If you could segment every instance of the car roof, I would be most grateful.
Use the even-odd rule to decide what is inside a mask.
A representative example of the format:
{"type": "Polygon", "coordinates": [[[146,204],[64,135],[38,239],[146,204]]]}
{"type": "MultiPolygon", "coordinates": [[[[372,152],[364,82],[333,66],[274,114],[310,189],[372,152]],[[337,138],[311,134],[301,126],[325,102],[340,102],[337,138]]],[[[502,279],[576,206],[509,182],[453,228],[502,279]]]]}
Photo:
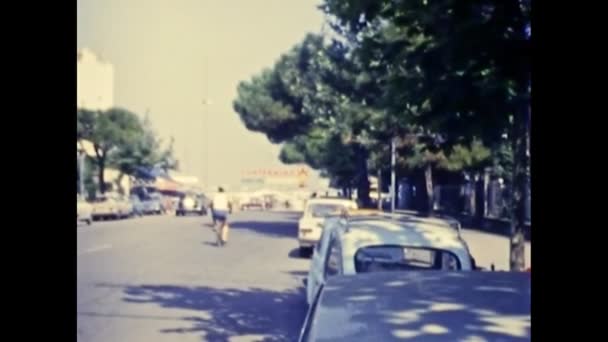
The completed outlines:
{"type": "MultiPolygon", "coordinates": [[[[421,223],[429,224],[454,228],[460,224],[458,221],[450,217],[428,217],[418,216],[410,214],[397,212],[394,213],[381,211],[376,209],[351,209],[346,212],[346,217],[349,222],[364,220],[368,219],[379,218],[404,222],[421,223]]],[[[345,213],[337,213],[331,216],[343,216],[345,213]]]]}
{"type": "Polygon", "coordinates": [[[466,249],[466,245],[464,244],[457,231],[448,227],[425,223],[396,220],[387,219],[383,217],[361,217],[354,220],[349,221],[342,235],[342,243],[345,249],[349,249],[356,250],[367,245],[394,244],[435,248],[439,248],[452,251],[466,249]]]}
{"type": "Polygon", "coordinates": [[[529,341],[531,325],[530,316],[531,291],[530,274],[522,272],[457,272],[435,271],[411,271],[407,272],[386,272],[330,277],[323,287],[311,322],[310,341],[450,341],[529,341]]]}

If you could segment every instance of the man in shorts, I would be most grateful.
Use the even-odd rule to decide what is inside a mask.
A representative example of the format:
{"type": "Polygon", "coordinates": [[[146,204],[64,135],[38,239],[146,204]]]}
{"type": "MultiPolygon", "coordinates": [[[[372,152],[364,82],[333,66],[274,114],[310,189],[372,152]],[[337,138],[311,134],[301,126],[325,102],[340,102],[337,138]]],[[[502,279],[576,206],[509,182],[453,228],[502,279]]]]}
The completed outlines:
{"type": "Polygon", "coordinates": [[[217,238],[217,246],[221,246],[225,245],[227,241],[228,231],[228,227],[227,220],[230,209],[230,204],[228,199],[222,187],[219,187],[218,192],[214,196],[211,203],[212,212],[213,212],[214,221],[217,222],[216,228],[217,238]]]}

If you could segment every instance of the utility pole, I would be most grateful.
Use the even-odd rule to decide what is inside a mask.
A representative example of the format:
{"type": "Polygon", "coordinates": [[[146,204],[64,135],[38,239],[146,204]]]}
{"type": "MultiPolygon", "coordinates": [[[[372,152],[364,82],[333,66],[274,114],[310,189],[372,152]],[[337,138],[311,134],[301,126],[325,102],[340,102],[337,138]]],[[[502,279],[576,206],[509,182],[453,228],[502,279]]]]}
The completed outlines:
{"type": "Polygon", "coordinates": [[[382,211],[383,198],[382,197],[382,175],[381,168],[379,165],[377,172],[377,192],[376,190],[377,195],[377,199],[378,203],[377,202],[378,210],[381,211],[382,211]]]}
{"type": "Polygon", "coordinates": [[[390,193],[391,199],[391,212],[394,212],[395,210],[396,178],[395,172],[396,164],[396,145],[395,138],[393,138],[391,142],[391,195],[390,193]]]}

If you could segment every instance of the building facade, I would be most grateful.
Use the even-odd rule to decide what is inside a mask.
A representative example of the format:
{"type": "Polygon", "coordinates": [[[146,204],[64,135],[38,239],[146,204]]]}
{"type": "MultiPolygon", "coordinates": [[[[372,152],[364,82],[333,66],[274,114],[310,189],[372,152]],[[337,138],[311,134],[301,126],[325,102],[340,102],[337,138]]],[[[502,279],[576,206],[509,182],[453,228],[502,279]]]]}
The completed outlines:
{"type": "Polygon", "coordinates": [[[114,106],[114,66],[108,62],[101,60],[95,53],[86,48],[77,50],[77,107],[92,110],[106,110],[114,106]]]}

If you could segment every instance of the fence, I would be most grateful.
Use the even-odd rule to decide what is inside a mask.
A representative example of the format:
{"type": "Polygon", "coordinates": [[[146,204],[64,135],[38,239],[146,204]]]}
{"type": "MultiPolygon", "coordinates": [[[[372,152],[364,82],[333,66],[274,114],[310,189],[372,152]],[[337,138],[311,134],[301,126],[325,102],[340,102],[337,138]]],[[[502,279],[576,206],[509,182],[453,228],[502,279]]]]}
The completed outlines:
{"type": "MultiPolygon", "coordinates": [[[[434,199],[433,210],[458,215],[462,215],[482,217],[492,219],[509,219],[509,215],[511,203],[510,195],[508,186],[498,180],[489,180],[486,184],[482,178],[476,182],[469,182],[461,184],[440,184],[434,186],[434,199]]],[[[400,182],[398,194],[397,205],[399,209],[414,210],[419,210],[426,205],[426,197],[425,190],[419,185],[409,184],[406,179],[405,181],[400,182]]],[[[525,195],[526,197],[526,220],[531,222],[531,193],[529,184],[525,195]]]]}

